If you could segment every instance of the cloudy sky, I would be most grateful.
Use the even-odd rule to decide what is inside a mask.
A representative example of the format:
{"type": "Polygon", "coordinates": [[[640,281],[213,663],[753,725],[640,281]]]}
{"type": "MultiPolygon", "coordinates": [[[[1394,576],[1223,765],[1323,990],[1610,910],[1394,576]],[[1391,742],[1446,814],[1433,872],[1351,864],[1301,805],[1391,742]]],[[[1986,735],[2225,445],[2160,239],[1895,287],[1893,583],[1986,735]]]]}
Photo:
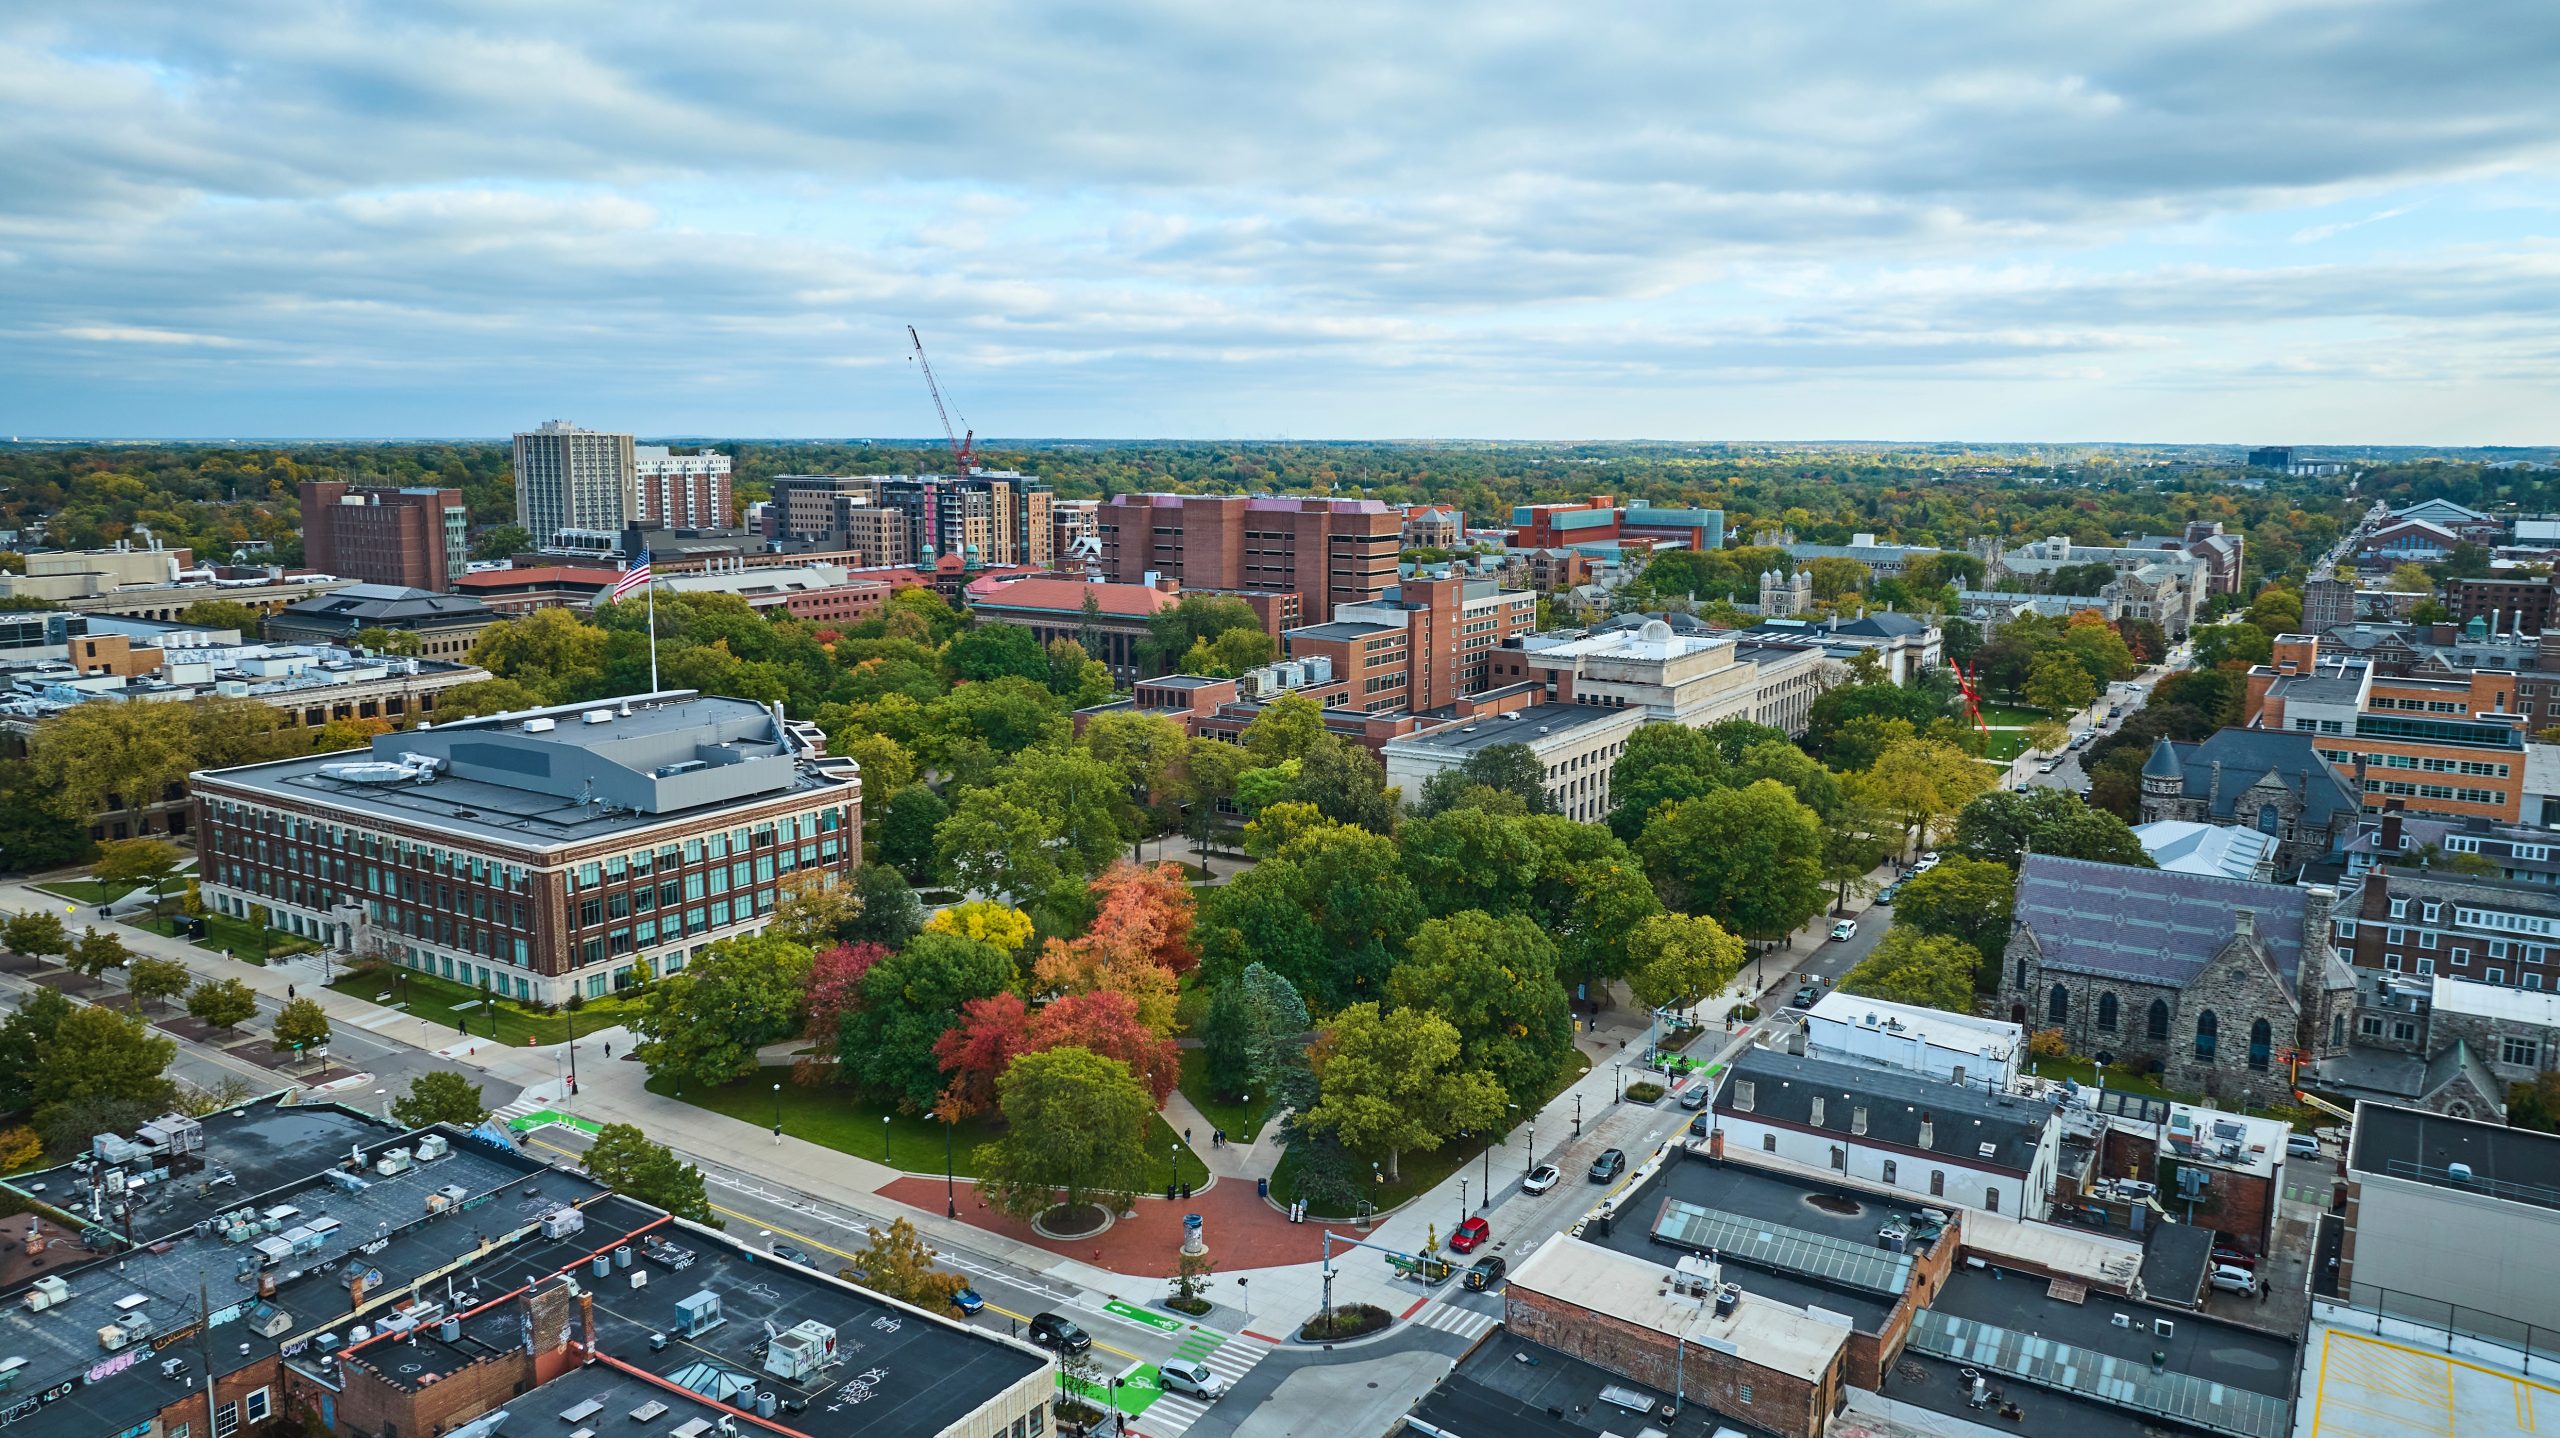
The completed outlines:
{"type": "Polygon", "coordinates": [[[1792,0],[1351,4],[550,0],[9,0],[0,31],[0,435],[497,435],[550,417],[666,435],[925,435],[935,426],[903,329],[918,325],[967,424],[1004,436],[2031,439],[2357,443],[2551,443],[2560,437],[2560,13],[2553,0],[2076,0],[2069,4],[1792,0]]]}

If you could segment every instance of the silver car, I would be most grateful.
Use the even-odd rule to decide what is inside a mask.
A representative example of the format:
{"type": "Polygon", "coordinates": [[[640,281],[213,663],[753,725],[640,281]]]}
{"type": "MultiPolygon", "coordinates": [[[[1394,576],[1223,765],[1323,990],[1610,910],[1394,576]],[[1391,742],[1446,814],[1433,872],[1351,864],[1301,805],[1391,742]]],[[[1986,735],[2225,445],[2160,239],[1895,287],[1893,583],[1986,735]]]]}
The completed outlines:
{"type": "Polygon", "coordinates": [[[1225,1386],[1223,1378],[1196,1361],[1180,1359],[1166,1359],[1158,1365],[1159,1385],[1164,1392],[1184,1394],[1212,1402],[1223,1393],[1225,1386]]]}
{"type": "Polygon", "coordinates": [[[1534,1195],[1546,1193],[1556,1187],[1560,1180],[1560,1171],[1553,1165],[1538,1165],[1521,1180],[1521,1188],[1523,1192],[1534,1195]]]}

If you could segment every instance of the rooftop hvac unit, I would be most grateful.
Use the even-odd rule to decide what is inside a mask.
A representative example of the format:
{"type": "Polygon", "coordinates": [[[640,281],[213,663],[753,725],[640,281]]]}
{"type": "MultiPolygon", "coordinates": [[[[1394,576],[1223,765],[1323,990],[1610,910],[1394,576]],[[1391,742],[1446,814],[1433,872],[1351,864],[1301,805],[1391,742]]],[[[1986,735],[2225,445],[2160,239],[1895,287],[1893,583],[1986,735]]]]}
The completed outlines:
{"type": "Polygon", "coordinates": [[[547,733],[556,729],[556,720],[549,717],[538,717],[525,720],[522,731],[529,733],[547,733]]]}
{"type": "Polygon", "coordinates": [[[1327,683],[1332,679],[1332,666],[1330,656],[1314,655],[1307,657],[1302,661],[1306,675],[1306,682],[1311,685],[1327,683]]]}
{"type": "Polygon", "coordinates": [[[582,723],[589,725],[598,725],[611,722],[615,716],[610,708],[583,711],[580,717],[582,723]]]}
{"type": "Polygon", "coordinates": [[[450,1140],[439,1134],[428,1134],[417,1142],[415,1153],[416,1159],[422,1163],[436,1161],[446,1156],[450,1150],[450,1140]]]}
{"type": "Polygon", "coordinates": [[[72,1293],[66,1281],[56,1275],[37,1279],[22,1299],[27,1311],[35,1312],[67,1302],[72,1293]]]}
{"type": "Polygon", "coordinates": [[[415,1165],[413,1151],[405,1147],[388,1149],[380,1155],[374,1165],[376,1173],[385,1177],[394,1176],[406,1172],[415,1165]]]}
{"type": "Polygon", "coordinates": [[[798,1382],[835,1360],[836,1330],[815,1320],[805,1320],[769,1338],[764,1363],[765,1372],[792,1382],[798,1382]]]}
{"type": "Polygon", "coordinates": [[[281,1337],[294,1326],[291,1316],[285,1309],[270,1307],[255,1320],[254,1328],[262,1337],[273,1338],[281,1337]]]}
{"type": "Polygon", "coordinates": [[[543,1215],[540,1221],[540,1231],[545,1239],[558,1239],[581,1232],[585,1226],[585,1217],[583,1211],[571,1206],[564,1205],[543,1215]]]}
{"type": "Polygon", "coordinates": [[[698,1336],[725,1321],[720,1298],[709,1290],[700,1290],[676,1303],[674,1329],[686,1337],[698,1336]]]}

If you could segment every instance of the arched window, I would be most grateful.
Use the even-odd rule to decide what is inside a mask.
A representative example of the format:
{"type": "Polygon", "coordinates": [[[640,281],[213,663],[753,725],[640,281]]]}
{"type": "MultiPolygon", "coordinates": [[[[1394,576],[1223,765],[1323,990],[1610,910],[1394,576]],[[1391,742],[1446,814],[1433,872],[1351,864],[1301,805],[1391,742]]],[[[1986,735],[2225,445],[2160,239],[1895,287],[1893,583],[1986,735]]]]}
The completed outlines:
{"type": "Polygon", "coordinates": [[[2097,1006],[2096,1023],[2099,1030],[2106,1032],[2114,1032],[2118,1024],[2118,1000],[2112,992],[2101,993],[2097,1006]]]}
{"type": "Polygon", "coordinates": [[[1995,1214],[2000,1211],[1999,1204],[2000,1194],[1998,1188],[1986,1188],[1985,1207],[1986,1211],[1995,1214]]]}
{"type": "Polygon", "coordinates": [[[2150,1005],[2148,1020],[2148,1037],[2155,1042],[2166,1042],[2170,1036],[2170,1009],[2164,1000],[2155,999],[2150,1005]]]}
{"type": "Polygon", "coordinates": [[[2281,837],[2282,821],[2280,811],[2273,803],[2261,805],[2256,817],[2256,828],[2260,833],[2270,836],[2281,837]]]}
{"type": "Polygon", "coordinates": [[[2207,1009],[2198,1016],[2195,1032],[2195,1055],[2200,1060],[2211,1062],[2215,1057],[2218,1033],[2218,1020],[2214,1011],[2207,1009]]]}
{"type": "Polygon", "coordinates": [[[2051,988],[2048,1001],[2048,1016],[2051,1021],[2057,1023],[2065,1022],[2069,1015],[2069,994],[2064,986],[2057,984],[2051,988]]]}
{"type": "Polygon", "coordinates": [[[2248,1058],[2248,1065],[2252,1070],[2267,1071],[2272,1057],[2271,1026],[2265,1018],[2259,1018],[2251,1024],[2248,1058]]]}

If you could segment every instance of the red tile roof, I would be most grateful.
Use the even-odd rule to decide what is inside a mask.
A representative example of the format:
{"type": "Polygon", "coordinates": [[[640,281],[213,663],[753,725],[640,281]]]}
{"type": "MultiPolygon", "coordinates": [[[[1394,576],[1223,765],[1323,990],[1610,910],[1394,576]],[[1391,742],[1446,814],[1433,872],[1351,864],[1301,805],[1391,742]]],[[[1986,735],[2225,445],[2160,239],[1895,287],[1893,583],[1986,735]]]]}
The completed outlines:
{"type": "Polygon", "coordinates": [[[1038,577],[1010,580],[992,576],[974,581],[966,588],[968,603],[1079,614],[1089,594],[1104,614],[1142,618],[1178,604],[1178,596],[1145,585],[1088,582],[1070,578],[1038,577]]]}

